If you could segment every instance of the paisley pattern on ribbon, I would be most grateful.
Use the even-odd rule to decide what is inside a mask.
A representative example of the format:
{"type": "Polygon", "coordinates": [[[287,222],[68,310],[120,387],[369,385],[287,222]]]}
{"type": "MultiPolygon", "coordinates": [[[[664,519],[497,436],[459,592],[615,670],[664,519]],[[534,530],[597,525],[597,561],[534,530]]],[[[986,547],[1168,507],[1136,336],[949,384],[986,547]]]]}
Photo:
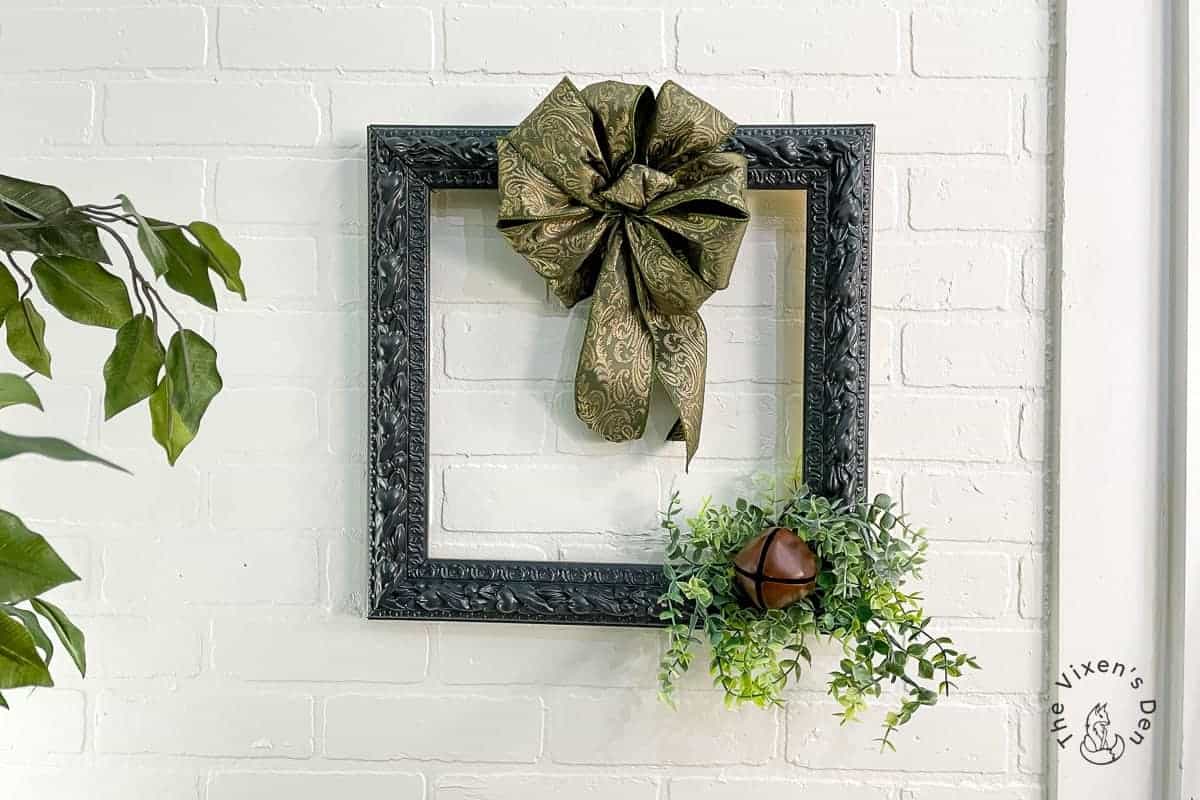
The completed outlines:
{"type": "Polygon", "coordinates": [[[747,169],[744,155],[716,151],[737,127],[724,114],[671,81],[664,83],[656,98],[649,87],[608,81],[578,89],[565,77],[526,119],[498,141],[499,228],[517,252],[524,256],[568,309],[589,296],[593,298],[575,380],[575,412],[587,426],[615,443],[640,438],[645,431],[654,379],[663,386],[680,417],[668,439],[685,441],[688,464],[698,448],[704,403],[707,333],[697,310],[716,291],[726,288],[749,218],[746,200],[747,169]]]}

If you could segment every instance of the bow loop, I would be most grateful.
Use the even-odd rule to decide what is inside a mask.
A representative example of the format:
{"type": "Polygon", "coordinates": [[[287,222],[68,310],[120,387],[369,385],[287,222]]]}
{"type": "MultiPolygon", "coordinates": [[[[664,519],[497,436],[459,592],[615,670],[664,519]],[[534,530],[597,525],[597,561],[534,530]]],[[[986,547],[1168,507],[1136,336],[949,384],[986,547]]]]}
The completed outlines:
{"type": "Polygon", "coordinates": [[[613,442],[638,438],[644,433],[653,383],[661,384],[680,416],[668,439],[685,441],[689,464],[698,447],[703,408],[707,338],[698,310],[715,291],[726,288],[749,217],[745,199],[746,163],[741,154],[717,152],[736,127],[727,116],[669,80],[655,98],[649,87],[606,81],[578,89],[565,77],[524,121],[500,139],[497,150],[500,203],[498,227],[568,308],[588,296],[593,297],[575,381],[576,413],[584,423],[613,442]]]}

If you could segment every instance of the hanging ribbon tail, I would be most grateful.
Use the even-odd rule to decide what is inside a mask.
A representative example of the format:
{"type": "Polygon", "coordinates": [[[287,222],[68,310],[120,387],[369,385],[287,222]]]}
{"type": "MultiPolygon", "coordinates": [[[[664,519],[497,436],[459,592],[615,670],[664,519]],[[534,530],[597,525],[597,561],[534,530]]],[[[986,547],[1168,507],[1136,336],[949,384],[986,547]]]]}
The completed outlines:
{"type": "Polygon", "coordinates": [[[679,416],[667,437],[667,441],[684,441],[686,446],[685,470],[689,466],[699,446],[704,406],[707,347],[706,329],[699,314],[664,315],[651,310],[646,312],[654,345],[655,377],[664,388],[679,416]]]}
{"type": "Polygon", "coordinates": [[[575,383],[575,406],[577,416],[591,429],[610,441],[621,442],[637,439],[643,435],[648,417],[653,376],[653,340],[635,304],[628,245],[622,225],[616,225],[611,229],[594,290],[592,303],[579,359],[575,383]]]}

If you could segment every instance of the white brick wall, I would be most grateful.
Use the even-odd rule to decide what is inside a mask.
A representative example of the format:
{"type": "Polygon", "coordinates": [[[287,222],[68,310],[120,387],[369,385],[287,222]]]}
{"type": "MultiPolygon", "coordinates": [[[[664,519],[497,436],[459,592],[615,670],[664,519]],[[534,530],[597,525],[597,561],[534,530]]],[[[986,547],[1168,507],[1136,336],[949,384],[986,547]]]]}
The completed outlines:
{"type": "MultiPolygon", "coordinates": [[[[214,219],[243,251],[250,303],[226,300],[220,317],[189,310],[189,322],[217,340],[227,387],[178,469],[161,465],[143,408],[102,425],[100,372],[112,335],[47,319],[58,382],[44,392],[51,420],[6,413],[22,431],[61,431],[131,466],[136,478],[45,462],[0,463],[0,502],[38,523],[88,579],[58,594],[89,633],[92,671],[83,682],[61,670],[62,688],[15,694],[0,727],[0,796],[17,800],[242,800],[259,797],[425,800],[725,800],[762,790],[844,800],[1032,800],[1042,795],[1038,714],[1044,669],[1046,328],[1048,185],[1051,23],[1045,2],[667,0],[663,2],[271,0],[21,0],[0,4],[0,171],[61,183],[79,199],[103,200],[122,190],[157,216],[214,219]],[[901,736],[899,756],[874,753],[872,723],[839,729],[814,675],[804,678],[789,712],[722,712],[701,674],[690,679],[679,713],[654,702],[655,632],[507,626],[364,623],[365,124],[372,123],[513,123],[568,69],[578,79],[680,80],[745,122],[877,122],[871,437],[873,487],[900,497],[935,540],[925,592],[947,630],[979,653],[987,671],[963,680],[964,693],[901,736]]],[[[494,200],[436,201],[431,448],[444,470],[430,483],[446,551],[540,558],[625,555],[605,532],[646,527],[667,491],[732,493],[762,453],[793,446],[796,369],[782,315],[802,301],[802,289],[776,272],[797,236],[760,227],[748,238],[738,281],[705,309],[713,352],[705,446],[691,475],[678,475],[678,448],[661,444],[670,413],[657,406],[648,438],[618,455],[577,430],[569,393],[583,317],[555,307],[538,279],[490,231],[494,200]]]]}

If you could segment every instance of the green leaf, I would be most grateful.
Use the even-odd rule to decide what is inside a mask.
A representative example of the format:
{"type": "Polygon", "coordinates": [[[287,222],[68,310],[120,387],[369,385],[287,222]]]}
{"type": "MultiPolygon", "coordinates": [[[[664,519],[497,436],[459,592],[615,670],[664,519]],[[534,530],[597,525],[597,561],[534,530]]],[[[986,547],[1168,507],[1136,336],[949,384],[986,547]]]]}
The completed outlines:
{"type": "Polygon", "coordinates": [[[126,195],[118,193],[117,198],[121,203],[123,210],[136,218],[138,231],[137,236],[139,246],[151,265],[156,275],[160,277],[166,274],[171,266],[171,258],[166,246],[152,228],[150,223],[140,214],[126,195]]]}
{"type": "Polygon", "coordinates": [[[73,210],[51,220],[47,220],[45,225],[31,232],[36,239],[34,252],[44,255],[59,255],[79,258],[85,260],[103,263],[110,263],[109,257],[100,240],[97,229],[93,223],[79,211],[73,210]]]}
{"type": "Polygon", "coordinates": [[[221,389],[223,384],[216,366],[216,351],[203,337],[191,330],[185,329],[174,334],[169,343],[166,358],[166,368],[171,380],[171,404],[193,435],[198,432],[201,419],[211,401],[221,389]]]}
{"type": "Polygon", "coordinates": [[[33,612],[10,605],[0,604],[0,611],[20,620],[33,639],[36,645],[42,652],[45,664],[49,667],[52,661],[54,650],[54,645],[41,626],[39,619],[33,612]]]}
{"type": "Polygon", "coordinates": [[[86,660],[85,637],[82,631],[75,625],[60,608],[53,604],[40,598],[35,597],[31,601],[32,607],[50,622],[60,640],[71,656],[79,671],[81,676],[86,676],[86,660]]]}
{"type": "Polygon", "coordinates": [[[46,300],[67,318],[78,323],[117,329],[133,316],[127,289],[123,281],[94,262],[66,256],[47,256],[38,259],[33,266],[33,276],[46,300]]]}
{"type": "MultiPolygon", "coordinates": [[[[10,252],[15,251],[38,252],[40,247],[36,229],[29,228],[21,229],[0,229],[0,250],[10,252]]],[[[0,225],[10,225],[37,222],[35,218],[22,214],[0,202],[0,225]]]]}
{"type": "Polygon", "coordinates": [[[918,663],[918,673],[920,678],[925,679],[932,679],[934,676],[934,668],[931,662],[925,659],[920,659],[918,663]]]}
{"type": "Polygon", "coordinates": [[[29,405],[41,410],[43,409],[40,399],[35,390],[22,376],[10,373],[0,373],[0,409],[15,405],[29,405]]]}
{"type": "Polygon", "coordinates": [[[73,206],[65,192],[57,187],[33,182],[0,174],[0,200],[22,213],[36,219],[42,219],[67,212],[73,206]]]}
{"type": "Polygon", "coordinates": [[[31,299],[27,298],[8,309],[4,320],[7,331],[7,345],[14,357],[35,371],[47,377],[51,377],[50,354],[46,348],[44,336],[45,328],[44,318],[38,313],[31,299]]]}
{"type": "Polygon", "coordinates": [[[63,584],[80,580],[79,578],[41,535],[29,530],[19,518],[8,512],[0,510],[0,602],[7,603],[21,602],[63,584]]]}
{"type": "Polygon", "coordinates": [[[47,437],[23,436],[0,431],[0,461],[22,454],[34,454],[53,459],[64,461],[83,461],[101,464],[128,473],[128,471],[116,464],[87,452],[68,442],[57,438],[47,437]]]}
{"type": "Polygon", "coordinates": [[[37,652],[34,640],[27,629],[23,625],[6,615],[0,614],[0,689],[14,688],[28,686],[52,686],[53,682],[46,665],[37,652]]]}
{"type": "MultiPolygon", "coordinates": [[[[167,285],[177,292],[187,295],[209,308],[217,311],[217,303],[209,272],[209,255],[205,250],[189,241],[180,228],[160,229],[156,234],[168,250],[170,267],[164,277],[167,285]]],[[[150,220],[151,224],[157,227],[171,224],[157,220],[150,220]]]]}
{"type": "Polygon", "coordinates": [[[221,277],[229,291],[239,294],[242,300],[246,300],[245,287],[240,275],[241,265],[241,258],[237,251],[224,239],[216,227],[204,221],[194,221],[188,225],[188,229],[209,256],[209,267],[221,277]]]}
{"type": "Polygon", "coordinates": [[[151,396],[149,402],[153,437],[165,450],[170,465],[174,465],[182,452],[194,438],[194,433],[184,423],[179,413],[171,404],[172,384],[169,372],[163,378],[155,392],[151,396]]]}
{"type": "Polygon", "coordinates": [[[115,347],[103,367],[105,386],[104,406],[106,420],[149,397],[157,386],[159,373],[164,363],[165,351],[151,319],[144,315],[137,315],[121,326],[116,335],[115,347]]]}
{"type": "Polygon", "coordinates": [[[10,708],[8,702],[1,692],[0,694],[0,708],[7,710],[10,708]]]}
{"type": "MultiPolygon", "coordinates": [[[[0,323],[2,323],[3,316],[11,306],[17,303],[19,299],[19,292],[17,284],[15,280],[6,267],[0,265],[0,323]]],[[[0,239],[0,249],[3,249],[3,241],[0,239]]]]}

